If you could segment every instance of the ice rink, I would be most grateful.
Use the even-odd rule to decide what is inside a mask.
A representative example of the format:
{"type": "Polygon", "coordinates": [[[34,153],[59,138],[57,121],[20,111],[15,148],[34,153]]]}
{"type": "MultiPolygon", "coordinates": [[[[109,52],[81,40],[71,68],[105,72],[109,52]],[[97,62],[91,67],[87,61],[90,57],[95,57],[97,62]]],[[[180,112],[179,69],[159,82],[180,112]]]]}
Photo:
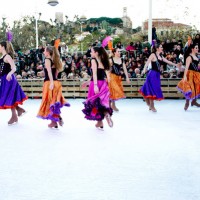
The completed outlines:
{"type": "Polygon", "coordinates": [[[11,126],[6,125],[11,115],[10,110],[0,110],[0,200],[200,200],[200,108],[190,107],[187,112],[183,111],[185,100],[165,100],[155,103],[158,112],[154,113],[148,110],[142,99],[129,99],[117,101],[117,106],[121,111],[113,113],[114,128],[109,128],[106,122],[103,131],[96,129],[93,122],[85,119],[81,111],[84,99],[67,99],[71,106],[62,109],[62,114],[65,124],[57,130],[52,130],[47,127],[49,121],[36,118],[41,100],[29,100],[22,105],[28,112],[20,118],[18,124],[11,126]]]}

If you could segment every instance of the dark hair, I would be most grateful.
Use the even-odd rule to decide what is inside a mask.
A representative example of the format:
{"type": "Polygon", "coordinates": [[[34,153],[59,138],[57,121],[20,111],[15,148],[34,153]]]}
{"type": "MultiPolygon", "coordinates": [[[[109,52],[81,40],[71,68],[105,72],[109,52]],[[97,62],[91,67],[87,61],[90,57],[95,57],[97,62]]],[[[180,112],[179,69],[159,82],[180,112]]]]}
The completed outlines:
{"type": "Polygon", "coordinates": [[[189,45],[191,46],[188,47],[188,53],[191,53],[192,51],[193,48],[194,50],[195,46],[198,46],[198,43],[193,43],[189,45]]]}
{"type": "Polygon", "coordinates": [[[6,52],[13,58],[14,58],[14,53],[15,55],[14,49],[11,42],[6,41],[2,41],[0,44],[3,48],[4,47],[6,52]]]}
{"type": "Polygon", "coordinates": [[[153,45],[152,49],[152,53],[155,53],[156,51],[160,46],[161,45],[163,45],[161,43],[157,43],[153,45]]]}
{"type": "Polygon", "coordinates": [[[192,43],[190,46],[191,49],[194,49],[196,45],[197,47],[198,45],[198,43],[192,43]]]}
{"type": "Polygon", "coordinates": [[[7,49],[7,45],[6,41],[2,41],[0,44],[1,46],[5,48],[5,51],[7,49]]]}
{"type": "Polygon", "coordinates": [[[118,48],[119,50],[121,49],[117,47],[112,49],[112,53],[115,54],[118,48]]]}
{"type": "Polygon", "coordinates": [[[96,47],[92,47],[95,52],[97,52],[100,58],[105,70],[110,70],[110,66],[109,57],[106,51],[103,47],[99,47],[95,46],[96,47]]]}

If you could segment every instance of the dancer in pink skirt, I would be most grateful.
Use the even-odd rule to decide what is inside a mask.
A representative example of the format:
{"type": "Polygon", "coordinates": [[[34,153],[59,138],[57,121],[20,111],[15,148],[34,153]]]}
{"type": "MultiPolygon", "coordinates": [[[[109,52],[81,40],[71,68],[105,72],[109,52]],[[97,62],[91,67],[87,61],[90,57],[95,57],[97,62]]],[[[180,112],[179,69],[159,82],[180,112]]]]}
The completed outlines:
{"type": "MultiPolygon", "coordinates": [[[[91,61],[92,77],[90,81],[89,80],[89,89],[87,99],[84,103],[84,109],[81,111],[85,114],[85,118],[89,120],[96,120],[97,122],[95,126],[99,128],[103,129],[103,120],[105,117],[110,127],[113,127],[113,122],[111,118],[113,111],[109,104],[109,90],[107,80],[109,83],[110,77],[109,78],[110,70],[110,65],[108,55],[104,48],[102,47],[93,47],[91,50],[91,55],[92,59],[91,61]]],[[[83,86],[87,86],[88,82],[84,82],[83,86]]]]}

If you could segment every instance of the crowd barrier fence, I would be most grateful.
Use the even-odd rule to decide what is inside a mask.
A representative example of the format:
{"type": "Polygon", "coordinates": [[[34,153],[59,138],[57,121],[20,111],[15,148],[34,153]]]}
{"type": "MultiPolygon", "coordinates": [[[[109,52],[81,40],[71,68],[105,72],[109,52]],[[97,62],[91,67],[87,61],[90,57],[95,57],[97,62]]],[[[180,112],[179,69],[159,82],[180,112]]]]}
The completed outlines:
{"type": "MultiPolygon", "coordinates": [[[[85,98],[87,97],[88,87],[84,88],[81,87],[81,84],[85,81],[81,80],[63,80],[61,79],[63,95],[66,98],[85,98]]],[[[20,79],[18,81],[26,95],[30,98],[34,99],[41,98],[42,96],[43,79],[20,79]]],[[[165,98],[184,98],[184,96],[178,91],[176,87],[178,82],[182,79],[161,79],[161,87],[165,98]]],[[[144,78],[137,78],[133,79],[130,79],[130,84],[125,81],[123,81],[124,92],[126,97],[129,98],[142,98],[141,94],[138,92],[145,80],[144,78]]]]}

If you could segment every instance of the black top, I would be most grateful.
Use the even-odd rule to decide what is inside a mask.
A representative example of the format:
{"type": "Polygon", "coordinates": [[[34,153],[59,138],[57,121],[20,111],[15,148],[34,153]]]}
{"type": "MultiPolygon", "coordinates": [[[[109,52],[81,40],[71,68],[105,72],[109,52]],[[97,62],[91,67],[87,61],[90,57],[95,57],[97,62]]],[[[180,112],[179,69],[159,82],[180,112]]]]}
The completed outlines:
{"type": "MultiPolygon", "coordinates": [[[[160,68],[163,63],[163,61],[159,59],[158,58],[155,52],[155,55],[157,59],[156,61],[153,61],[151,62],[152,68],[150,69],[158,72],[160,72],[160,68]]],[[[162,58],[162,57],[161,56],[161,58],[162,58]]]]}
{"type": "Polygon", "coordinates": [[[111,57],[112,61],[113,65],[112,63],[111,69],[111,73],[116,74],[114,75],[120,76],[121,74],[120,75],[120,70],[123,64],[123,60],[120,61],[122,61],[121,64],[115,63],[113,57],[111,57]]]}
{"type": "Polygon", "coordinates": [[[192,58],[192,63],[190,63],[189,70],[198,71],[199,72],[198,66],[199,62],[198,60],[194,60],[192,56],[190,54],[191,60],[192,58]]]}
{"type": "MultiPolygon", "coordinates": [[[[96,59],[95,58],[91,58],[94,59],[96,61],[97,65],[97,80],[104,80],[106,76],[105,71],[103,68],[98,68],[99,65],[96,59]]],[[[92,76],[91,81],[93,81],[93,77],[92,76]]]]}
{"type": "MultiPolygon", "coordinates": [[[[56,73],[56,68],[54,67],[53,69],[54,64],[52,60],[50,58],[46,58],[44,59],[49,59],[51,63],[51,68],[53,80],[57,80],[56,73]]],[[[44,68],[45,77],[44,81],[49,81],[50,80],[48,74],[48,72],[46,68],[44,68]]]]}
{"type": "Polygon", "coordinates": [[[8,54],[4,55],[1,59],[0,57],[0,76],[6,75],[7,74],[11,71],[11,67],[9,63],[4,62],[4,57],[8,54]]]}

